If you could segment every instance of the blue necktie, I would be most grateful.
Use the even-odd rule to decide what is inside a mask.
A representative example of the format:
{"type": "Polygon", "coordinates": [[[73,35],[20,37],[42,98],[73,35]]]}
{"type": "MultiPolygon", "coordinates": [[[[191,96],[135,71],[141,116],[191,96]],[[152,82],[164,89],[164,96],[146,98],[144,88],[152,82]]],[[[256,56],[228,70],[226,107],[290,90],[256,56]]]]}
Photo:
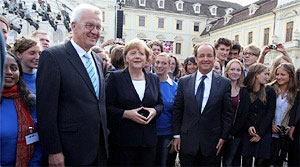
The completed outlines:
{"type": "Polygon", "coordinates": [[[93,66],[91,58],[89,54],[87,53],[85,54],[84,55],[85,59],[86,57],[85,67],[91,80],[93,86],[97,97],[100,97],[98,96],[99,94],[97,87],[97,82],[95,70],[94,66],[93,66]]]}
{"type": "Polygon", "coordinates": [[[205,85],[204,81],[207,77],[208,76],[204,75],[201,77],[201,81],[197,89],[197,91],[195,96],[196,96],[197,103],[200,111],[200,113],[202,113],[201,109],[202,109],[203,96],[204,96],[205,85]]]}

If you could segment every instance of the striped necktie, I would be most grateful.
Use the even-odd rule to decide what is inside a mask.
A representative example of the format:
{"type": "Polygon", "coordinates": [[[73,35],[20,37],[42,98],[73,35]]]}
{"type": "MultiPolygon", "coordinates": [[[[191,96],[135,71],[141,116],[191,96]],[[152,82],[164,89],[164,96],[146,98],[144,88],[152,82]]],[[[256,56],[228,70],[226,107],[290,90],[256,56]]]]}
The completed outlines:
{"type": "Polygon", "coordinates": [[[85,54],[84,55],[85,59],[86,57],[85,67],[91,80],[93,86],[96,93],[96,96],[99,97],[99,92],[96,90],[98,90],[97,87],[97,81],[96,76],[95,69],[92,63],[92,60],[89,54],[87,53],[85,54]]]}

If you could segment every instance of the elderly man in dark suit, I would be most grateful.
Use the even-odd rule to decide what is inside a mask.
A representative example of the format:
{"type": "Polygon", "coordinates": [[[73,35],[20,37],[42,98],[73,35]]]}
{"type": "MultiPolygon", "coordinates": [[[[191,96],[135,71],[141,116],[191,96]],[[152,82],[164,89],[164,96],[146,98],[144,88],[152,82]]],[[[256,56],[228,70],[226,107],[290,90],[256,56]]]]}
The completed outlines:
{"type": "Polygon", "coordinates": [[[230,81],[212,72],[215,59],[215,51],[212,45],[206,44],[198,44],[195,48],[195,57],[198,68],[197,72],[180,79],[173,109],[173,128],[174,140],[173,145],[176,151],[180,153],[180,161],[183,166],[217,166],[219,161],[218,155],[225,141],[228,137],[230,129],[232,125],[231,98],[231,90],[230,81]]]}
{"type": "Polygon", "coordinates": [[[73,34],[73,38],[67,43],[49,48],[43,51],[40,57],[37,75],[37,108],[39,127],[39,133],[43,148],[44,153],[49,156],[49,166],[87,166],[104,165],[108,154],[107,137],[107,121],[105,105],[105,84],[101,59],[96,54],[90,50],[97,42],[100,36],[101,26],[101,10],[96,7],[91,5],[84,4],[76,7],[73,11],[71,18],[71,23],[73,34]]]}

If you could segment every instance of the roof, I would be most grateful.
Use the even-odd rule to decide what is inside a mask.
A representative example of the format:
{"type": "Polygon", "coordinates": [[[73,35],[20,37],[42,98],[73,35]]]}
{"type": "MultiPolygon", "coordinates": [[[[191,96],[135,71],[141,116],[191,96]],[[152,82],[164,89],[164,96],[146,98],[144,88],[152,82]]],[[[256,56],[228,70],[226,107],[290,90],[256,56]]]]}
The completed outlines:
{"type": "Polygon", "coordinates": [[[145,7],[139,5],[139,0],[126,0],[125,7],[126,8],[145,9],[145,10],[160,11],[172,13],[182,14],[198,16],[201,15],[204,15],[210,18],[219,17],[221,17],[225,15],[225,9],[230,8],[232,8],[236,10],[242,8],[242,6],[235,3],[225,2],[221,1],[201,0],[181,0],[184,2],[183,7],[183,11],[177,11],[176,5],[175,2],[179,0],[165,0],[165,4],[163,9],[158,7],[157,0],[146,0],[146,4],[145,7]],[[215,5],[218,7],[216,16],[212,15],[211,14],[208,8],[213,5],[215,5]],[[197,3],[201,4],[200,10],[200,14],[199,13],[195,13],[194,10],[193,5],[197,3]]]}
{"type": "Polygon", "coordinates": [[[194,3],[198,3],[207,5],[212,6],[212,5],[221,6],[226,8],[230,8],[230,7],[234,9],[238,9],[244,7],[240,5],[241,4],[229,2],[217,0],[184,0],[187,2],[194,3]]]}
{"type": "Polygon", "coordinates": [[[271,12],[275,9],[277,4],[277,0],[260,0],[254,3],[259,6],[259,7],[255,13],[253,15],[249,16],[249,10],[248,8],[251,4],[244,7],[238,10],[233,12],[231,15],[233,16],[228,23],[224,25],[224,18],[222,17],[215,21],[210,23],[212,25],[209,31],[204,30],[201,34],[200,36],[205,35],[211,32],[228,26],[244,21],[260,16],[271,12]]]}

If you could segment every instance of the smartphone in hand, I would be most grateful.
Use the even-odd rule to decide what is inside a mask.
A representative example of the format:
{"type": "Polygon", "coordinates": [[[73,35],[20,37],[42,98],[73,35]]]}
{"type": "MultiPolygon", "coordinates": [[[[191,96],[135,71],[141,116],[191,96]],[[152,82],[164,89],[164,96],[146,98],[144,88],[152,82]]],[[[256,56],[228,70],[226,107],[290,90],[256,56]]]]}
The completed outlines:
{"type": "Polygon", "coordinates": [[[138,111],[139,114],[147,118],[150,113],[150,112],[144,109],[142,109],[138,111]]]}

